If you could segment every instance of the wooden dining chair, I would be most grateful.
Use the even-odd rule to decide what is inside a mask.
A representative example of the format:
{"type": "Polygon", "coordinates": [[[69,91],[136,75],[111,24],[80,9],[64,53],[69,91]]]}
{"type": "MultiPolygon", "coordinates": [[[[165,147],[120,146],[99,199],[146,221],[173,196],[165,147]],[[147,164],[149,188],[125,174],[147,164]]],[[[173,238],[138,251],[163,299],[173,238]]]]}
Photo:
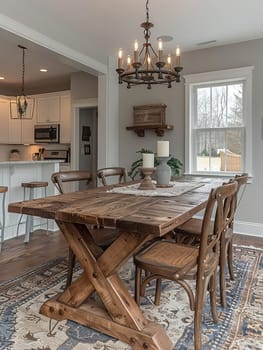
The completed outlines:
{"type": "MultiPolygon", "coordinates": [[[[220,259],[219,263],[220,267],[220,294],[221,304],[224,308],[227,305],[226,300],[226,280],[225,273],[226,265],[228,265],[229,274],[231,280],[234,280],[233,261],[233,240],[234,232],[233,228],[234,220],[234,216],[238,205],[243,195],[245,187],[244,186],[248,180],[248,173],[244,173],[240,175],[236,175],[234,179],[238,184],[236,196],[234,197],[235,203],[235,211],[233,216],[229,222],[228,229],[222,235],[220,241],[220,259]]],[[[200,240],[202,224],[202,219],[196,218],[192,218],[185,223],[174,230],[175,235],[177,242],[189,244],[198,244],[200,240]]]]}
{"type": "Polygon", "coordinates": [[[103,186],[109,185],[107,178],[109,179],[109,178],[113,179],[114,183],[118,182],[116,183],[126,182],[126,172],[125,168],[121,167],[113,167],[109,168],[102,168],[98,170],[97,171],[97,175],[98,179],[102,182],[103,186]],[[116,182],[116,178],[117,176],[117,180],[116,182]]]}
{"type": "MultiPolygon", "coordinates": [[[[56,172],[51,175],[51,179],[53,183],[58,190],[60,194],[66,193],[64,185],[66,183],[73,183],[86,182],[87,189],[92,180],[92,176],[89,171],[75,170],[70,171],[66,171],[56,172]]],[[[87,227],[92,236],[93,239],[97,246],[101,247],[102,249],[106,249],[118,236],[119,234],[117,229],[108,227],[107,228],[91,225],[87,225],[87,227]]],[[[72,281],[73,271],[74,266],[76,257],[72,250],[69,247],[68,264],[68,271],[67,278],[66,287],[70,285],[72,281]]]]}
{"type": "Polygon", "coordinates": [[[235,204],[233,199],[237,190],[237,182],[232,182],[211,190],[202,221],[200,244],[197,246],[186,245],[178,243],[174,240],[158,240],[135,255],[134,259],[135,267],[135,299],[138,304],[140,303],[140,297],[144,296],[147,285],[153,280],[156,280],[156,289],[154,302],[157,306],[160,302],[161,286],[162,279],[167,279],[176,282],[184,288],[187,293],[190,305],[190,309],[194,311],[194,341],[196,350],[201,350],[201,332],[202,310],[205,302],[206,292],[209,289],[210,297],[211,311],[214,322],[217,323],[218,319],[216,307],[216,274],[219,261],[219,245],[222,232],[228,229],[229,220],[232,216],[235,209],[235,204]],[[190,285],[188,280],[196,280],[195,288],[190,285]],[[212,220],[214,211],[216,219],[212,220]]]}

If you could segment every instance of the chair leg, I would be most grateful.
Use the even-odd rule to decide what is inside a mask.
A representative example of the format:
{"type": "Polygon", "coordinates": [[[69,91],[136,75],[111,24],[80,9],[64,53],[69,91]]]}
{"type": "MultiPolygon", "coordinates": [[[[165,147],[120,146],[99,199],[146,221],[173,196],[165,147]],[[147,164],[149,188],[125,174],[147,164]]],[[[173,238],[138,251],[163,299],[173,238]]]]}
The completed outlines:
{"type": "Polygon", "coordinates": [[[211,307],[211,311],[214,323],[218,323],[219,322],[218,313],[217,315],[216,300],[216,270],[211,277],[209,283],[210,302],[211,307]]]}
{"type": "Polygon", "coordinates": [[[142,269],[140,268],[136,265],[135,268],[135,302],[140,306],[141,287],[141,283],[142,269]]]}
{"type": "Polygon", "coordinates": [[[66,287],[68,287],[71,283],[72,282],[73,270],[75,263],[76,257],[72,250],[69,247],[68,256],[68,267],[67,278],[66,287]]]}
{"type": "Polygon", "coordinates": [[[219,275],[220,273],[220,293],[221,303],[222,307],[226,307],[226,287],[225,276],[226,258],[226,254],[225,239],[222,237],[220,241],[220,255],[219,260],[220,270],[219,275]]]}
{"type": "Polygon", "coordinates": [[[233,238],[231,238],[231,240],[229,242],[227,251],[228,265],[228,266],[230,277],[230,278],[233,282],[235,279],[233,267],[233,238]]]}
{"type": "Polygon", "coordinates": [[[199,284],[196,291],[195,311],[194,314],[194,349],[197,350],[202,350],[201,333],[202,312],[204,301],[204,287],[199,284]]]}
{"type": "Polygon", "coordinates": [[[158,306],[159,304],[160,306],[160,301],[161,289],[161,285],[162,281],[161,278],[157,278],[156,281],[156,286],[155,295],[154,304],[158,306]]]}

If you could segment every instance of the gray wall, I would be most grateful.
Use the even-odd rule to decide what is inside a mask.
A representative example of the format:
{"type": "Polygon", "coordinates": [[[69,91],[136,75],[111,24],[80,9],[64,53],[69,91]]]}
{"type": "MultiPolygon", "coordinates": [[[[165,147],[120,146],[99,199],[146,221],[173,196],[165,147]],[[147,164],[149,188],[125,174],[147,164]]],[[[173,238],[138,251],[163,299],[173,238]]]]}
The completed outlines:
{"type": "MultiPolygon", "coordinates": [[[[262,123],[263,111],[263,39],[251,41],[214,48],[199,50],[182,54],[181,62],[184,67],[183,74],[188,74],[205,72],[247,66],[254,66],[253,77],[252,123],[253,133],[253,176],[252,183],[248,185],[238,210],[237,221],[242,221],[243,229],[250,226],[252,233],[259,232],[263,234],[263,213],[261,199],[263,196],[263,159],[262,123]]],[[[167,107],[166,119],[167,123],[174,125],[174,130],[166,132],[163,140],[170,140],[170,153],[184,162],[184,83],[176,84],[170,89],[160,86],[153,87],[152,90],[148,90],[144,87],[132,87],[129,91],[124,84],[120,88],[120,164],[128,168],[132,162],[138,157],[135,152],[143,147],[149,148],[156,152],[156,142],[158,138],[152,131],[148,130],[144,138],[138,137],[134,132],[126,130],[126,126],[132,125],[133,117],[133,112],[132,107],[135,105],[162,103],[166,103],[167,107]]]]}
{"type": "Polygon", "coordinates": [[[98,78],[87,73],[82,72],[78,72],[76,73],[72,73],[71,76],[71,91],[72,101],[78,99],[97,98],[98,96],[98,78]]]}

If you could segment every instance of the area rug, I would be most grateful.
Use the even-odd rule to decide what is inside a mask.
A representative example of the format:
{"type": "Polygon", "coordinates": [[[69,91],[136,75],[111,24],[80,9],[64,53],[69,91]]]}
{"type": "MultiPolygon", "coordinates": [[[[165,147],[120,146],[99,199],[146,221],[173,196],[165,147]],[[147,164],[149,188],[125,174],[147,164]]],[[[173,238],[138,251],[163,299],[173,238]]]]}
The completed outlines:
{"type": "MultiPolygon", "coordinates": [[[[9,281],[0,284],[0,350],[7,350],[107,350],[131,350],[130,346],[120,341],[70,321],[63,321],[57,322],[39,314],[39,308],[44,301],[62,291],[65,285],[66,270],[67,266],[66,258],[59,258],[9,281]]],[[[203,349],[261,350],[263,346],[263,250],[251,247],[234,247],[235,275],[235,281],[227,283],[227,308],[218,307],[220,321],[216,326],[212,320],[208,300],[203,312],[202,333],[203,349]]],[[[193,349],[193,314],[190,310],[186,293],[174,283],[168,282],[163,285],[160,307],[155,306],[152,301],[154,286],[150,286],[146,297],[142,301],[142,310],[147,318],[160,323],[166,330],[174,345],[174,350],[188,350],[193,349]]],[[[131,260],[124,266],[120,272],[131,292],[133,288],[134,268],[131,260]]],[[[81,273],[81,269],[77,266],[75,276],[81,273]]]]}

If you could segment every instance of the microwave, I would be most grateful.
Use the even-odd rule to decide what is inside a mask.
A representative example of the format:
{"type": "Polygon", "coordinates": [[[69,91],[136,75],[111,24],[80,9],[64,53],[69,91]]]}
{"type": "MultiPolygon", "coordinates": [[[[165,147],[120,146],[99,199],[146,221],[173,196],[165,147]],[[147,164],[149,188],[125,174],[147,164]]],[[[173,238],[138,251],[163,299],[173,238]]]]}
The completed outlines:
{"type": "Polygon", "coordinates": [[[35,143],[59,143],[60,141],[60,125],[58,124],[54,124],[40,125],[40,124],[34,126],[34,139],[35,143]]]}

